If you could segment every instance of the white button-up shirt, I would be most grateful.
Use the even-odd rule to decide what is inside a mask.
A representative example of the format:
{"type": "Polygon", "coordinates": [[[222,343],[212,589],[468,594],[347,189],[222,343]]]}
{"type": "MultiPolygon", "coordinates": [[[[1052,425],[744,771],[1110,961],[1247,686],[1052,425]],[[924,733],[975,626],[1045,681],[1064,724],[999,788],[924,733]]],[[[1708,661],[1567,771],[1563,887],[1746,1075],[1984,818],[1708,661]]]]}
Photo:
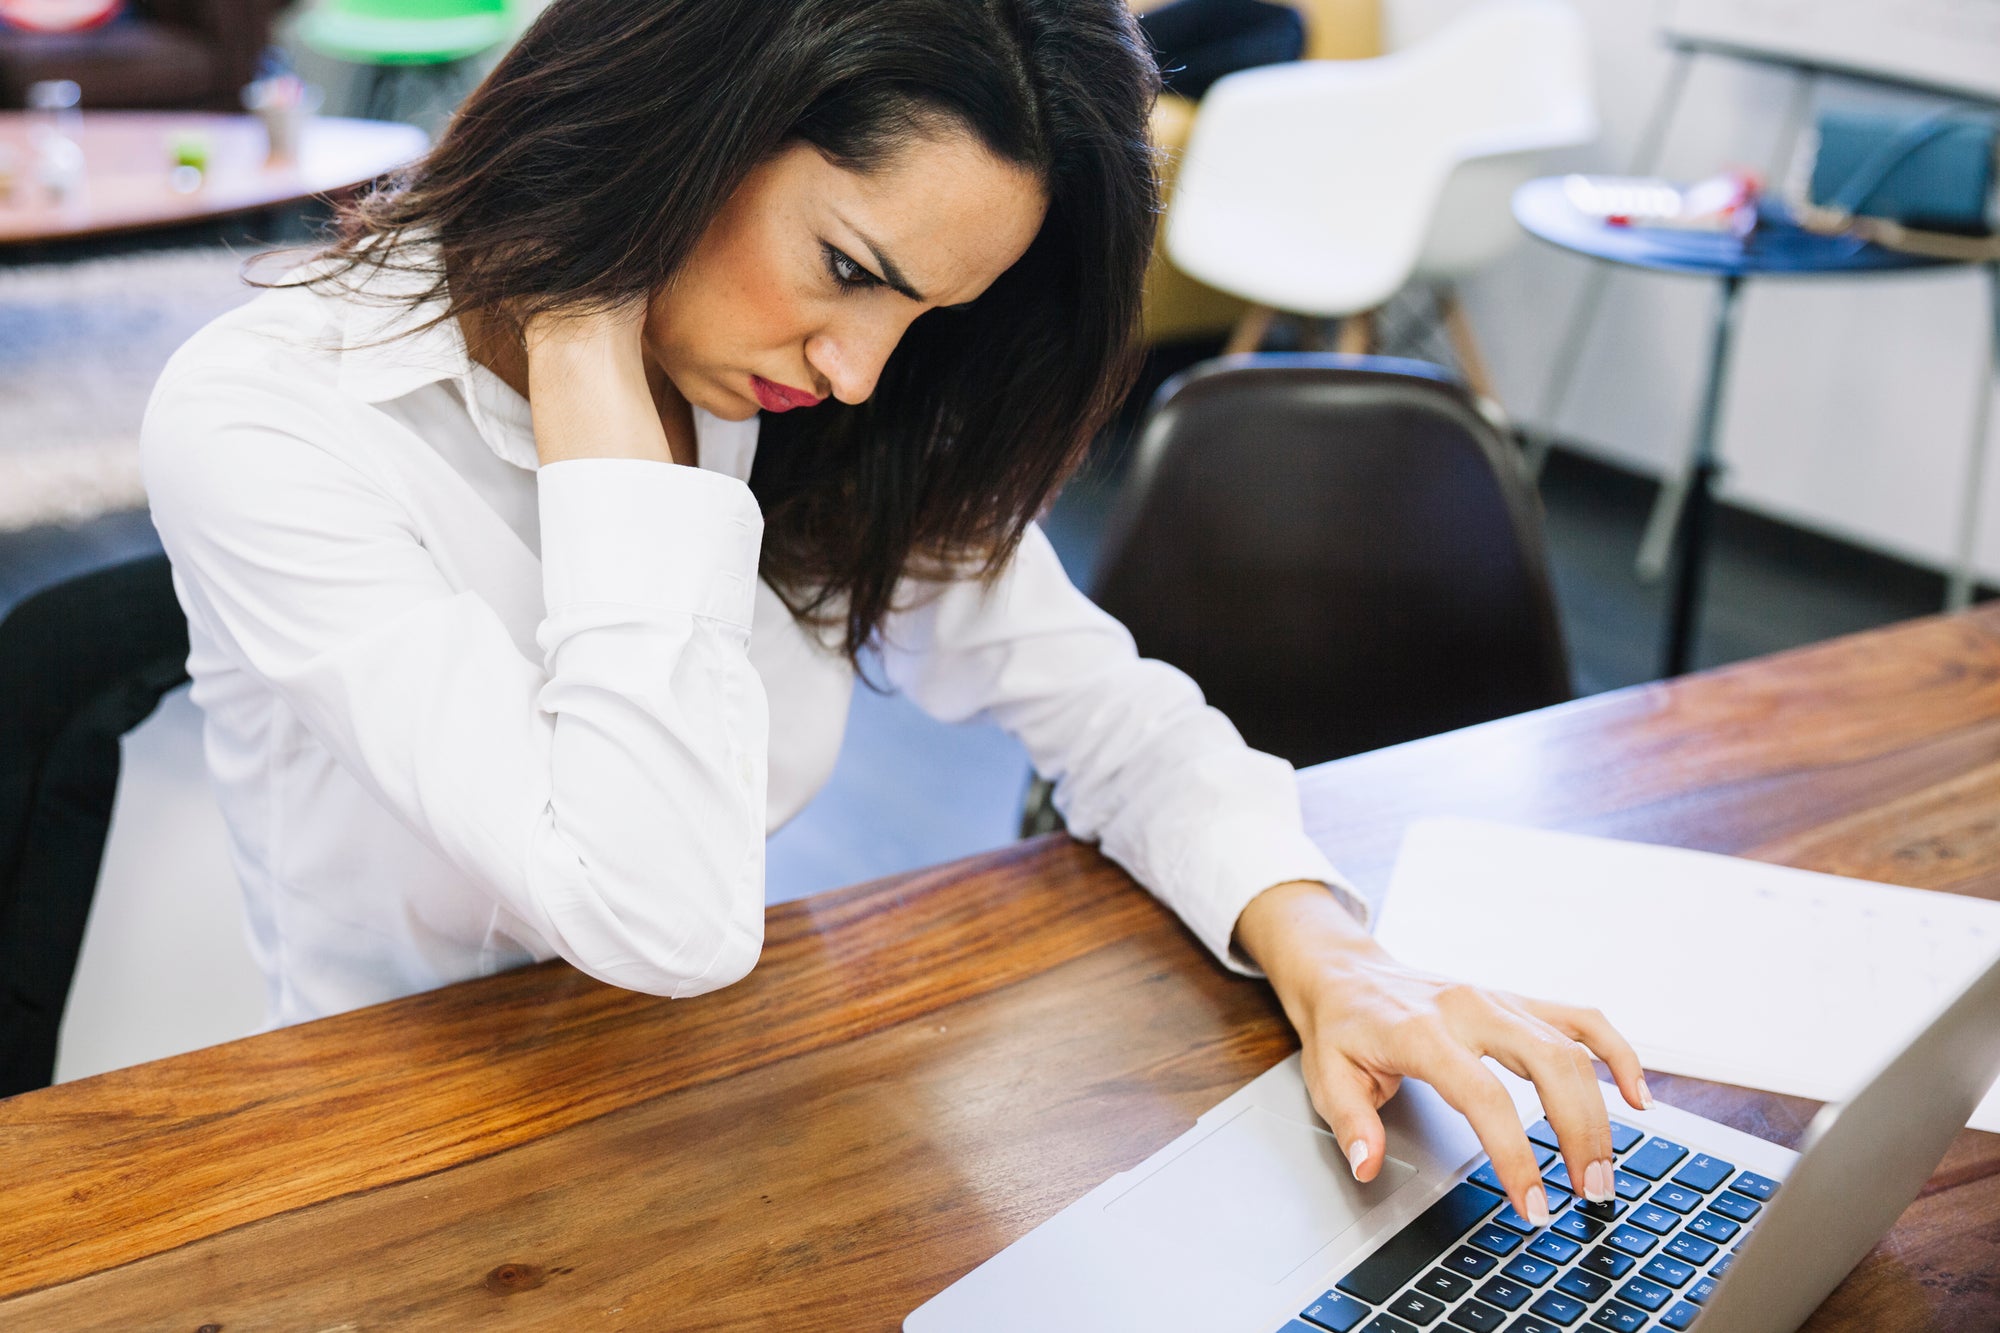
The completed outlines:
{"type": "MultiPolygon", "coordinates": [[[[538,468],[528,403],[469,356],[455,321],[414,332],[439,311],[289,289],[269,292],[204,329],[171,360],[149,406],[142,439],[147,488],[190,628],[193,691],[275,1025],[304,1020],[556,955],[616,986],[681,997],[726,985],[754,965],[762,942],[764,838],[803,806],[833,770],[853,686],[851,663],[790,614],[757,575],[762,516],[748,486],[758,427],[695,412],[699,467],[633,460],[573,460],[538,468]]],[[[1071,587],[1043,534],[1032,530],[998,583],[911,587],[879,635],[888,680],[940,719],[994,718],[1024,742],[1075,835],[1097,841],[1229,964],[1235,918],[1264,887],[1318,879],[1359,905],[1302,829],[1291,768],[1249,748],[1180,671],[1136,656],[1128,634],[1071,587]]]]}

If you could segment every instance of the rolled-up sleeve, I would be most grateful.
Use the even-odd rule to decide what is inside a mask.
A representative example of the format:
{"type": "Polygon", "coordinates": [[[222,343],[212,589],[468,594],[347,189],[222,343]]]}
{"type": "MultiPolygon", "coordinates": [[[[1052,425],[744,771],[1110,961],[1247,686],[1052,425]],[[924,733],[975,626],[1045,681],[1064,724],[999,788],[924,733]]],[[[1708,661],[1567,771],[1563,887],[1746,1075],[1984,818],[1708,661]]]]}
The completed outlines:
{"type": "Polygon", "coordinates": [[[762,945],[767,723],[765,696],[747,654],[762,520],[749,488],[730,476],[639,460],[576,460],[545,467],[537,479],[546,610],[532,655],[512,638],[491,604],[447,579],[397,498],[316,441],[354,425],[339,407],[209,378],[163,383],[148,414],[142,450],[151,505],[185,609],[221,653],[266,684],[324,747],[411,830],[482,885],[576,966],[614,985],[666,995],[691,995],[735,981],[753,967],[762,945]]]}
{"type": "Polygon", "coordinates": [[[1252,975],[1256,969],[1231,943],[1237,919],[1253,897],[1276,884],[1300,880],[1324,883],[1365,923],[1368,907],[1302,829],[1294,771],[1286,761],[1248,748],[1230,721],[1205,703],[1194,681],[1166,663],[1139,657],[1128,632],[1072,586],[1042,531],[1032,528],[1002,576],[990,585],[971,581],[910,590],[906,607],[887,622],[882,635],[886,676],[925,710],[949,721],[988,715],[1023,741],[1037,770],[1055,782],[1055,801],[1073,835],[1093,841],[1174,911],[1229,968],[1252,975]]]}

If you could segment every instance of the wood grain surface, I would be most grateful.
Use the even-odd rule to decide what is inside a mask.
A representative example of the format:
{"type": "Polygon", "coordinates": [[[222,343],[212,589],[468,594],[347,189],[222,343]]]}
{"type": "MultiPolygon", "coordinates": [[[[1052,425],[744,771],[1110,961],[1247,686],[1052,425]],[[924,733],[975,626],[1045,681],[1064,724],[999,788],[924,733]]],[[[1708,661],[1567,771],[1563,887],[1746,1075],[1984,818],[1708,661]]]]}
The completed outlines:
{"type": "MultiPolygon", "coordinates": [[[[1292,1046],[1265,989],[1222,972],[1177,924],[1096,853],[1059,837],[772,909],[765,960],[744,984],[674,1003],[608,989],[559,964],[532,968],[0,1102],[0,1329],[593,1327],[692,1330],[787,1327],[893,1329],[907,1311],[1111,1173],[1135,1164],[1292,1046]]],[[[1948,891],[2000,897],[2000,610],[1911,624],[1661,686],[1643,687],[1319,767],[1301,777],[1308,825],[1366,893],[1378,896],[1409,818],[1454,812],[1715,850],[1948,891]]],[[[1806,1326],[1813,1330],[2000,1330],[2000,1136],[1965,1133],[1896,1228],[1806,1326]]],[[[1797,1144],[1815,1104],[1685,1079],[1655,1078],[1661,1098],[1781,1143],[1797,1144]]]]}

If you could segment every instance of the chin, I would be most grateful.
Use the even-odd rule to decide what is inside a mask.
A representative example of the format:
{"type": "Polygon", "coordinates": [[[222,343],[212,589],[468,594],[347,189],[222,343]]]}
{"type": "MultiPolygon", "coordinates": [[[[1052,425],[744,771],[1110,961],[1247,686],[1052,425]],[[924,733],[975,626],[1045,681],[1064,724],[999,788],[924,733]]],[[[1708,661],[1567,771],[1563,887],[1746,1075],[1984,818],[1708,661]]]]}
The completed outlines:
{"type": "Polygon", "coordinates": [[[754,418],[761,410],[760,404],[753,398],[717,385],[712,385],[713,392],[705,393],[699,399],[687,394],[690,404],[720,419],[735,422],[745,421],[754,418]]]}
{"type": "Polygon", "coordinates": [[[745,421],[757,416],[762,409],[754,400],[741,400],[732,395],[725,403],[714,405],[702,404],[705,411],[720,419],[735,422],[745,421]]]}

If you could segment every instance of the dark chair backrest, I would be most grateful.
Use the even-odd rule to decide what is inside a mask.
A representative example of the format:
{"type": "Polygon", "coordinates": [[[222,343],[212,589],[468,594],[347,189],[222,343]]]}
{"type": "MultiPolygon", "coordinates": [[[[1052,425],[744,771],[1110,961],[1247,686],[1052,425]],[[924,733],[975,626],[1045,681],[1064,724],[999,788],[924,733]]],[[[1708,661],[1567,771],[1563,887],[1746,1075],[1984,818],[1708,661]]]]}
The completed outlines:
{"type": "Polygon", "coordinates": [[[1568,663],[1547,571],[1540,505],[1511,441],[1488,420],[1465,390],[1425,362],[1312,354],[1233,357],[1205,363],[1164,386],[1148,419],[1100,556],[1093,598],[1130,628],[1141,651],[1186,670],[1252,744],[1303,766],[1559,702],[1569,697],[1568,663]]]}
{"type": "Polygon", "coordinates": [[[186,679],[187,633],[164,555],[152,554],[62,575],[14,604],[0,619],[0,1097],[45,1086],[52,1080],[57,1037],[99,871],[116,789],[122,735],[150,715],[163,695],[186,679]]]}

